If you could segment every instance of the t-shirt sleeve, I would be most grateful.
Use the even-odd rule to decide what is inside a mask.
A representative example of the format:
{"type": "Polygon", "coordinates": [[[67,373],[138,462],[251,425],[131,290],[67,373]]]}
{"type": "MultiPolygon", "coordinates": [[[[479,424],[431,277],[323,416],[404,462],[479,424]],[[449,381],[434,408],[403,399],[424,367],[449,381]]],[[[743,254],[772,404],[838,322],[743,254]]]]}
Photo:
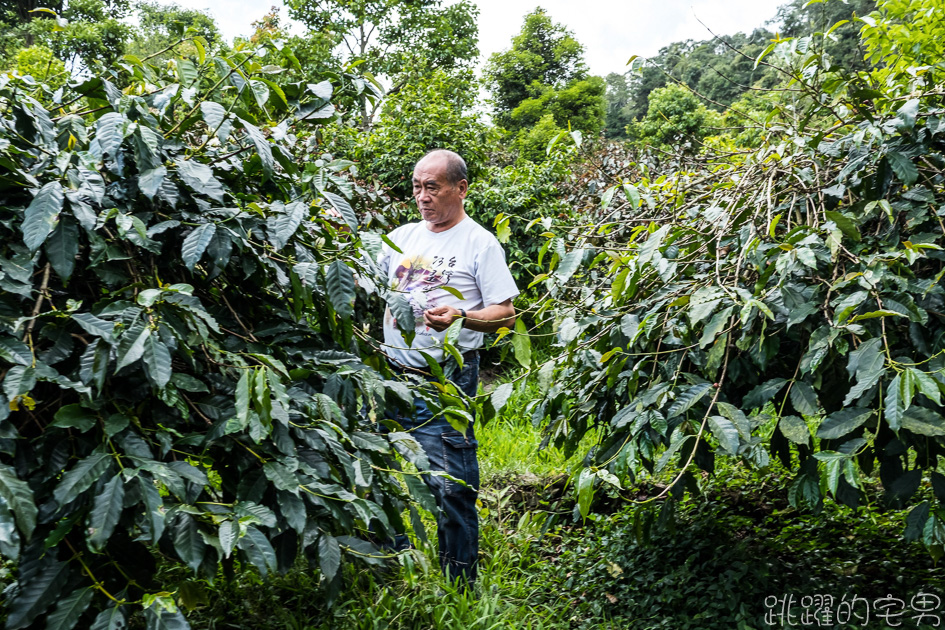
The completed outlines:
{"type": "Polygon", "coordinates": [[[514,279],[508,267],[504,251],[498,241],[493,241],[479,252],[476,261],[476,281],[479,287],[484,307],[501,303],[519,295],[514,279]]]}

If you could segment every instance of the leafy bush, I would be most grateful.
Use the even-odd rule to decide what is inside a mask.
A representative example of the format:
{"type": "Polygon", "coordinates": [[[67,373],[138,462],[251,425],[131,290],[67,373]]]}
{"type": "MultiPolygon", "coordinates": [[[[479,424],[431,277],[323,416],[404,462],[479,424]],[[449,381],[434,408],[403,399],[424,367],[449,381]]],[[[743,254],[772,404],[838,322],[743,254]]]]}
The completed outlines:
{"type": "MultiPolygon", "coordinates": [[[[718,457],[737,457],[764,469],[775,456],[797,471],[789,496],[792,505],[818,508],[827,496],[852,507],[864,504],[864,482],[878,474],[888,506],[904,508],[923,487],[936,497],[913,507],[905,536],[922,540],[936,559],[945,553],[945,477],[936,469],[945,450],[945,420],[940,411],[945,381],[945,327],[943,175],[945,140],[940,87],[931,68],[916,82],[908,72],[890,76],[886,69],[854,75],[830,65],[817,36],[780,42],[769,49],[797,93],[780,105],[760,146],[751,152],[677,156],[678,170],[655,174],[646,163],[632,164],[613,175],[587,228],[549,227],[550,270],[543,284],[551,297],[545,308],[554,313],[560,357],[545,370],[544,398],[535,415],[548,420],[548,434],[561,445],[575,444],[592,425],[607,431],[592,465],[576,481],[585,509],[595,488],[672,470],[680,487],[692,480],[691,465],[712,473],[718,457]]],[[[936,4],[884,2],[880,7],[887,19],[903,22],[936,4]]]]}
{"type": "MultiPolygon", "coordinates": [[[[274,85],[255,53],[237,49],[228,57],[204,57],[200,38],[191,40],[200,54],[158,68],[132,60],[110,73],[70,85],[52,112],[27,94],[20,79],[0,77],[0,380],[0,554],[18,561],[17,581],[6,594],[6,628],[34,627],[45,614],[48,627],[116,628],[142,608],[150,628],[187,627],[175,601],[186,594],[160,591],[152,576],[156,557],[179,560],[201,579],[214,580],[220,564],[252,566],[262,575],[291,567],[302,552],[320,567],[323,582],[336,592],[341,583],[340,560],[347,549],[367,563],[382,563],[365,537],[403,531],[404,490],[388,473],[393,448],[416,446],[406,434],[378,435],[373,420],[396,403],[410,404],[410,391],[376,371],[383,363],[354,322],[355,309],[378,309],[366,292],[369,276],[356,288],[354,274],[362,265],[357,219],[348,202],[347,164],[314,160],[295,140],[295,127],[332,119],[332,83],[274,85]],[[341,214],[344,228],[323,212],[329,207],[341,214]]],[[[291,52],[269,43],[267,63],[291,63],[291,52]]],[[[409,485],[426,497],[422,484],[412,476],[409,485]]]]}

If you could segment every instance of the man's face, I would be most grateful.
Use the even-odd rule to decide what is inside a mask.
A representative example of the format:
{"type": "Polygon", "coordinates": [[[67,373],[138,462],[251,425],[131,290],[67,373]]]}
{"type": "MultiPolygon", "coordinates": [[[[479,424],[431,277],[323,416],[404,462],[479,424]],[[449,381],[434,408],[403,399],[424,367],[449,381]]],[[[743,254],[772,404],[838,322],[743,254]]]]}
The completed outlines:
{"type": "Polygon", "coordinates": [[[420,161],[415,168],[413,175],[413,194],[423,219],[436,231],[448,229],[459,223],[463,216],[463,201],[468,188],[465,179],[454,185],[449,183],[446,174],[447,159],[434,155],[420,161]]]}

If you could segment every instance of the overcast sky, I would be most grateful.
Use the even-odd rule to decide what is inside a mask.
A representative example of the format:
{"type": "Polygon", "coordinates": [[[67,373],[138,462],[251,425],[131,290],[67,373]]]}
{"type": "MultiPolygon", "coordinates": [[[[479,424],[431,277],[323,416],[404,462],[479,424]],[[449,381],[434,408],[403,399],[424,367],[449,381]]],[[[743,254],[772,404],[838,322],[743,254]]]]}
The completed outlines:
{"type": "MultiPolygon", "coordinates": [[[[703,40],[712,37],[706,27],[720,35],[751,31],[775,16],[777,7],[788,0],[475,0],[480,8],[480,52],[485,60],[491,53],[510,48],[512,38],[521,28],[524,15],[538,6],[545,8],[553,20],[570,28],[586,49],[586,59],[592,73],[603,76],[611,72],[624,72],[629,59],[634,55],[644,57],[656,54],[660,48],[670,43],[687,39],[703,40]]],[[[251,23],[264,15],[272,5],[282,6],[282,0],[179,0],[184,6],[206,10],[215,18],[226,39],[251,34],[251,23]]],[[[287,18],[286,10],[282,7],[282,15],[287,18]]]]}

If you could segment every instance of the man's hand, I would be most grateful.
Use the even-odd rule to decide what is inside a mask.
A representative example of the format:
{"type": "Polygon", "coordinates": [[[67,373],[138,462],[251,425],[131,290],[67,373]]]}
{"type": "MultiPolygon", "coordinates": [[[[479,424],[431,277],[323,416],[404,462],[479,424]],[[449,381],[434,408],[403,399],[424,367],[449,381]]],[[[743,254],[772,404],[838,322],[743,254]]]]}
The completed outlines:
{"type": "Polygon", "coordinates": [[[457,318],[462,317],[459,310],[450,306],[438,306],[433,308],[425,310],[423,314],[425,324],[436,331],[441,332],[449,328],[457,318]]]}

